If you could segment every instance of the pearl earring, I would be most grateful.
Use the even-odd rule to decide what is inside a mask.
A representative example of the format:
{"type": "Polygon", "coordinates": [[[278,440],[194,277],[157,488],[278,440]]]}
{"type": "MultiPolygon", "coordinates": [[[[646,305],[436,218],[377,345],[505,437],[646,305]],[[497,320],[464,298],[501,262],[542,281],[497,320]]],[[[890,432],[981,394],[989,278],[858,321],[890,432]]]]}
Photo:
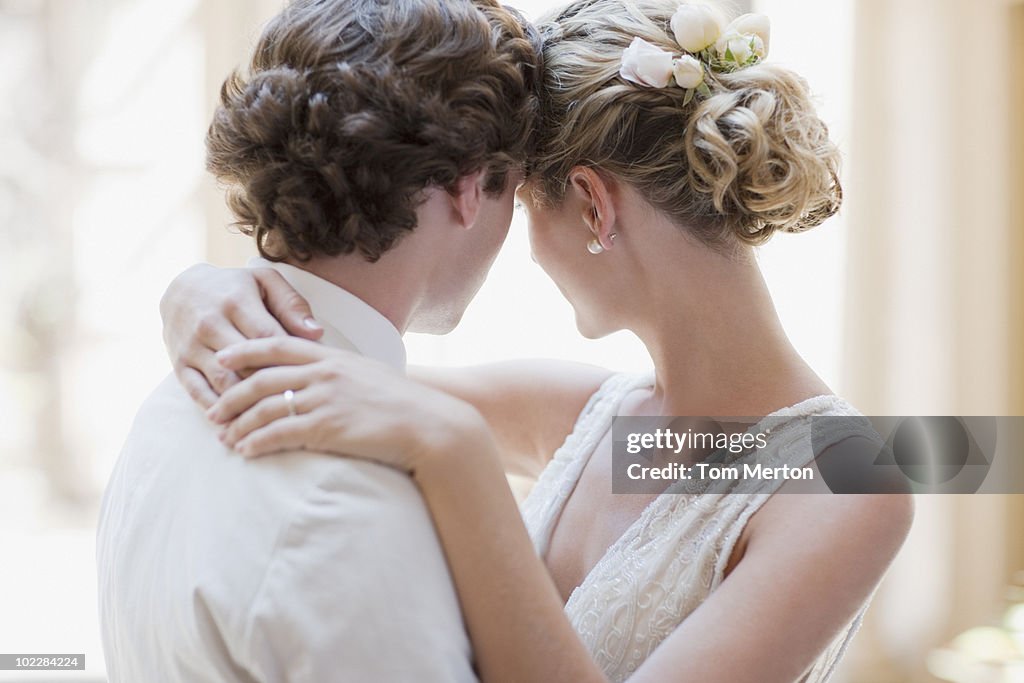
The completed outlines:
{"type": "MultiPolygon", "coordinates": [[[[598,255],[604,252],[605,250],[598,239],[594,238],[588,242],[587,249],[591,254],[598,255]]],[[[618,233],[611,233],[609,236],[609,240],[614,243],[618,233]]]]}

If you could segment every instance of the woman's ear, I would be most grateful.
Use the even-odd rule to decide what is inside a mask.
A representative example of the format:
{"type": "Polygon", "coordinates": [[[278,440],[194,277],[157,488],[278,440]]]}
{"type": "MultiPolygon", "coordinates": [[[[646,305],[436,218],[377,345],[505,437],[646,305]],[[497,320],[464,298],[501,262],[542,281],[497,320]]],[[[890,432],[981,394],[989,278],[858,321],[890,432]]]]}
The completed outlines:
{"type": "Polygon", "coordinates": [[[581,207],[583,220],[587,225],[595,238],[605,251],[614,247],[616,218],[614,195],[616,189],[614,180],[610,179],[587,167],[576,167],[569,174],[569,184],[571,191],[575,193],[581,207]]]}
{"type": "Polygon", "coordinates": [[[458,224],[467,229],[474,225],[479,214],[483,197],[482,183],[484,179],[485,170],[480,170],[458,179],[451,193],[452,202],[455,215],[458,224]]]}

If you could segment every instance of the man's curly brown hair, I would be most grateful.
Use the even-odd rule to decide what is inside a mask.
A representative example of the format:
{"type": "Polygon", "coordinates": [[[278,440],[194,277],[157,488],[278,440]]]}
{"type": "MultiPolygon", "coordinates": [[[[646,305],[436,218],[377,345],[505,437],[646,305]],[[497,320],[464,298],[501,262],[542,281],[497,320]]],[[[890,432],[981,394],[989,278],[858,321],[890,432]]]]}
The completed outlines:
{"type": "Polygon", "coordinates": [[[428,186],[452,189],[460,177],[485,169],[485,191],[493,196],[505,190],[510,169],[524,163],[531,149],[539,68],[539,40],[523,17],[492,0],[295,0],[268,24],[257,43],[247,73],[234,72],[222,85],[220,102],[207,136],[207,168],[228,187],[228,202],[242,231],[255,237],[260,253],[271,260],[359,253],[373,263],[416,226],[416,210],[428,186]]]}

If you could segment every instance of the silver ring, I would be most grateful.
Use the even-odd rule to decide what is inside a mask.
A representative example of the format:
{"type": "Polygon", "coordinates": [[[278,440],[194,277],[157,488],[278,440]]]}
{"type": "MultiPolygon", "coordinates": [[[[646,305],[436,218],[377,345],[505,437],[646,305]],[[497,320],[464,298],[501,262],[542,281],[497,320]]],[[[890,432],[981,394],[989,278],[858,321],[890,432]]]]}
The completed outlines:
{"type": "Polygon", "coordinates": [[[296,416],[297,414],[294,397],[295,395],[293,390],[290,389],[283,392],[283,396],[286,404],[289,416],[296,416]]]}

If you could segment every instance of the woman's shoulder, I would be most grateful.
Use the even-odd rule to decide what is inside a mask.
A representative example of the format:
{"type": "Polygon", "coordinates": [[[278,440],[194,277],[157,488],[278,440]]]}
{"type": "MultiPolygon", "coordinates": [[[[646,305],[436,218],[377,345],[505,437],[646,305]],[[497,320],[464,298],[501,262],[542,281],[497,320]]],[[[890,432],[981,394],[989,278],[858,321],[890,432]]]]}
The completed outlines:
{"type": "MultiPolygon", "coordinates": [[[[782,484],[754,513],[743,531],[741,546],[756,544],[771,546],[781,553],[798,547],[813,548],[838,555],[851,552],[869,562],[873,557],[878,567],[886,567],[902,544],[911,526],[914,515],[914,498],[898,480],[885,487],[878,484],[862,493],[835,493],[829,484],[823,480],[815,482],[792,481],[782,484]]],[[[788,409],[787,416],[807,438],[804,447],[812,449],[819,471],[828,460],[857,458],[869,463],[876,457],[883,439],[875,430],[870,420],[848,401],[835,395],[828,394],[812,398],[788,409]]]]}
{"type": "MultiPolygon", "coordinates": [[[[799,481],[787,482],[765,501],[751,518],[743,534],[747,545],[756,543],[776,548],[780,553],[802,548],[875,566],[880,573],[889,564],[908,534],[914,517],[914,497],[900,479],[883,486],[881,481],[859,493],[837,493],[824,481],[813,487],[799,481]]],[[[823,458],[862,458],[867,463],[879,453],[879,436],[868,436],[871,429],[867,419],[845,402],[817,415],[827,418],[823,426],[811,431],[830,431],[824,442],[838,441],[843,448],[825,447],[825,453],[819,453],[817,466],[820,472],[823,458]]]]}
{"type": "Polygon", "coordinates": [[[827,562],[858,563],[868,573],[880,576],[895,556],[910,531],[914,516],[914,497],[908,493],[866,494],[796,494],[774,495],[754,514],[745,530],[747,547],[760,546],[769,551],[817,556],[827,562]]]}

